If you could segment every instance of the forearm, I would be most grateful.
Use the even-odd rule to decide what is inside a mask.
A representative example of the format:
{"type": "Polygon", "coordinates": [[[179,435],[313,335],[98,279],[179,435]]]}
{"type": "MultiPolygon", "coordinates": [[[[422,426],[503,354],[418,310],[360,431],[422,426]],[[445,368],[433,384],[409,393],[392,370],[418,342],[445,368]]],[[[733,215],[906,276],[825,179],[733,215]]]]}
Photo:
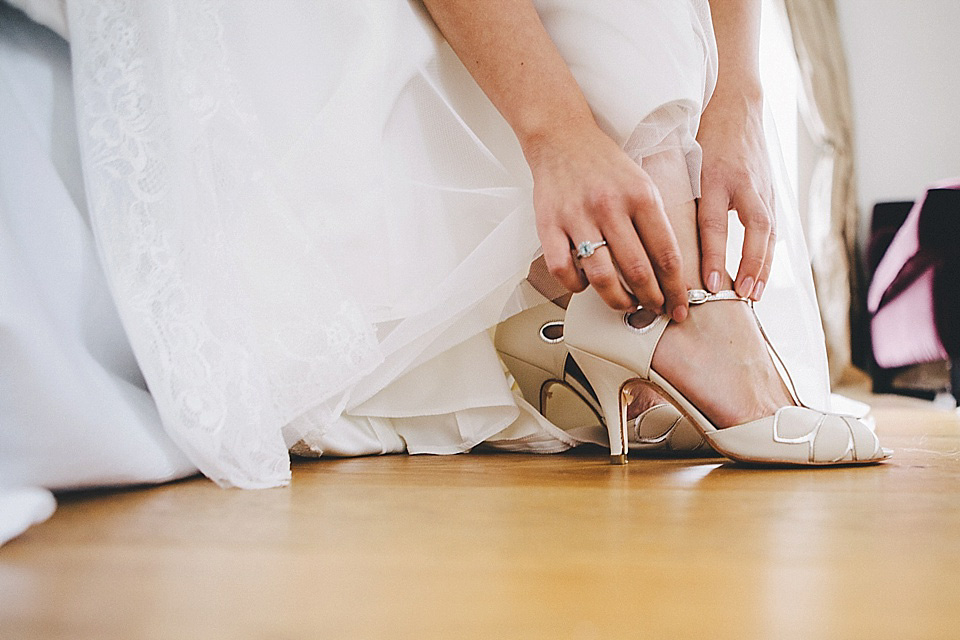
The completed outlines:
{"type": "Polygon", "coordinates": [[[585,98],[566,64],[550,38],[530,0],[425,0],[425,5],[442,33],[479,85],[514,130],[526,153],[542,138],[569,126],[596,126],[585,98]]]}
{"type": "Polygon", "coordinates": [[[758,103],[762,102],[762,92],[759,71],[759,47],[761,0],[709,0],[717,42],[719,58],[719,71],[715,96],[721,100],[731,99],[752,101],[758,103]]]}

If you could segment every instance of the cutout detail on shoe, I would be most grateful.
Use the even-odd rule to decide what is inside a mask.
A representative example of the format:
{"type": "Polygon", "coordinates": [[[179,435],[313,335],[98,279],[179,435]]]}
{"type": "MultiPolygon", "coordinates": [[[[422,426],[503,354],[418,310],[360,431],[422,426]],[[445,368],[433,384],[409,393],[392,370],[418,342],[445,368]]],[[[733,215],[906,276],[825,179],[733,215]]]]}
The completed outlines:
{"type": "Polygon", "coordinates": [[[551,321],[546,323],[540,328],[539,333],[540,338],[545,342],[551,344],[559,343],[563,341],[563,333],[564,325],[563,321],[551,321]]]}
{"type": "Polygon", "coordinates": [[[624,323],[632,330],[643,333],[647,331],[653,326],[658,314],[650,310],[640,308],[634,311],[628,312],[624,315],[624,323]]]}
{"type": "Polygon", "coordinates": [[[597,395],[583,371],[572,356],[568,354],[565,361],[564,370],[564,375],[568,376],[577,382],[590,396],[596,403],[600,403],[597,395]]]}

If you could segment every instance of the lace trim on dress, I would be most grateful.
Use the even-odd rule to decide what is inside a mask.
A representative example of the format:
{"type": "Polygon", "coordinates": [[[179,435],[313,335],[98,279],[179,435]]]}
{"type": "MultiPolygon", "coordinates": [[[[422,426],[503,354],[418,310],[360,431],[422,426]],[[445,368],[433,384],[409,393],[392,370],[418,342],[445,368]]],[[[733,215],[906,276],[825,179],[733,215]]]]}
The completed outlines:
{"type": "Polygon", "coordinates": [[[69,4],[83,158],[93,227],[113,294],[136,355],[168,431],[201,471],[222,485],[260,487],[286,484],[290,476],[287,447],[280,433],[283,425],[375,365],[379,358],[371,330],[346,297],[336,297],[337,285],[318,250],[307,243],[272,185],[272,178],[261,161],[255,122],[241,103],[227,66],[219,2],[182,0],[160,3],[88,0],[69,4]]]}

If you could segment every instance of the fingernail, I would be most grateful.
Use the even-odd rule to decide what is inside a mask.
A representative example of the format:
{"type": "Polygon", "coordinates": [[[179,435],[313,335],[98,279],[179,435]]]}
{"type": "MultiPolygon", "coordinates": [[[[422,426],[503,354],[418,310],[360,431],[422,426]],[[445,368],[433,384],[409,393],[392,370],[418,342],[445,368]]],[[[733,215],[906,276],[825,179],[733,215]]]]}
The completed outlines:
{"type": "Polygon", "coordinates": [[[687,308],[683,306],[675,307],[672,313],[673,320],[679,323],[685,320],[688,314],[687,308]]]}
{"type": "Polygon", "coordinates": [[[759,301],[761,299],[765,284],[762,280],[758,280],[753,292],[752,296],[755,301],[759,301]]]}
{"type": "Polygon", "coordinates": [[[742,297],[749,297],[753,289],[754,279],[748,275],[742,282],[739,288],[738,295],[742,297]]]}
{"type": "Polygon", "coordinates": [[[713,293],[719,292],[720,284],[720,274],[716,271],[714,271],[709,274],[707,281],[707,286],[709,290],[713,293]]]}

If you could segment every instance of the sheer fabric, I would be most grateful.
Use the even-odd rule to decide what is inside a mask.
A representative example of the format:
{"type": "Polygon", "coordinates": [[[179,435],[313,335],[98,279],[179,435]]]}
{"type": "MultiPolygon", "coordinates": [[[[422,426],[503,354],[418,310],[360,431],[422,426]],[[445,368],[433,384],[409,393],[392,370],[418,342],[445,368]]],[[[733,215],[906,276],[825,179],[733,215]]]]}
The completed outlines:
{"type": "MultiPolygon", "coordinates": [[[[54,489],[133,484],[175,479],[197,471],[166,433],[124,333],[104,277],[87,218],[80,154],[77,147],[67,43],[5,5],[0,4],[0,489],[36,485],[54,489]]],[[[7,503],[9,509],[26,502],[18,500],[7,503]]],[[[0,519],[11,515],[9,510],[0,509],[0,519]]]]}
{"type": "MultiPolygon", "coordinates": [[[[534,229],[530,176],[514,136],[415,2],[374,0],[343,3],[172,0],[168,2],[67,0],[82,163],[92,226],[113,300],[167,434],[197,468],[223,486],[264,487],[286,483],[290,476],[287,448],[301,440],[315,453],[350,455],[392,452],[455,453],[487,441],[514,450],[553,452],[578,444],[511,393],[487,330],[530,303],[522,283],[540,248],[534,229]]],[[[697,197],[700,157],[694,133],[716,79],[716,53],[706,0],[577,2],[544,0],[536,6],[605,129],[653,174],[669,203],[697,197]]],[[[761,310],[810,399],[825,403],[825,363],[806,255],[796,221],[781,211],[781,247],[761,310]]]]}

